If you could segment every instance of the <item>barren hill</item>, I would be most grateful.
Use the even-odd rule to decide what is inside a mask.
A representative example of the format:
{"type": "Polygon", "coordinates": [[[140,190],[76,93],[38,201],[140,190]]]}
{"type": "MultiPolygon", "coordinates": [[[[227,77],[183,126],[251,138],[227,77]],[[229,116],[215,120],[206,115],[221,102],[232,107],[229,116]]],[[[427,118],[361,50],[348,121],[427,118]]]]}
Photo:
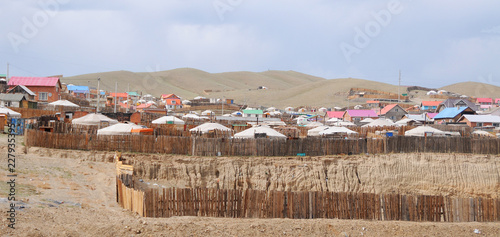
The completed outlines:
{"type": "MultiPolygon", "coordinates": [[[[398,91],[397,86],[380,82],[350,78],[329,80],[293,71],[276,71],[254,72],[243,71],[237,72],[211,73],[191,68],[181,68],[166,71],[137,73],[128,71],[119,71],[88,74],[63,78],[62,81],[69,84],[97,86],[97,78],[101,77],[101,89],[115,91],[115,82],[118,82],[118,92],[127,91],[130,85],[130,91],[136,91],[157,96],[164,94],[173,93],[185,99],[191,99],[200,95],[213,98],[229,98],[234,99],[235,103],[253,106],[274,106],[279,108],[305,106],[343,107],[348,105],[347,92],[352,88],[364,88],[396,93],[398,91]],[[268,90],[257,90],[261,86],[265,86],[268,90]]],[[[476,82],[463,82],[440,88],[448,91],[476,97],[485,97],[500,98],[500,87],[476,82]]],[[[425,97],[425,93],[421,93],[412,99],[418,103],[429,98],[425,97]]],[[[363,104],[364,99],[350,100],[350,105],[363,104]]],[[[407,88],[401,87],[400,92],[405,93],[407,88]]]]}
{"type": "Polygon", "coordinates": [[[484,83],[467,81],[469,82],[464,82],[458,83],[443,87],[441,89],[458,93],[469,96],[478,97],[500,98],[500,87],[484,83]]]}

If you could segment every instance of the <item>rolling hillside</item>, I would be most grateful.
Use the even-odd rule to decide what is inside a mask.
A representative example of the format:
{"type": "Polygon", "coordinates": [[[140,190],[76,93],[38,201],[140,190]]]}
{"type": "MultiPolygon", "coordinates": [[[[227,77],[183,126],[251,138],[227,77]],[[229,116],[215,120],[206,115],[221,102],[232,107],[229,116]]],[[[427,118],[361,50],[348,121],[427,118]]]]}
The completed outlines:
{"type": "Polygon", "coordinates": [[[500,87],[488,84],[468,81],[469,82],[466,82],[458,83],[443,87],[441,89],[458,93],[469,96],[479,97],[500,98],[500,87]]]}
{"type": "MultiPolygon", "coordinates": [[[[118,82],[118,92],[127,91],[130,85],[130,91],[136,91],[157,96],[164,94],[173,93],[185,99],[191,99],[199,95],[214,98],[233,98],[237,104],[247,104],[251,106],[273,106],[281,108],[289,106],[295,107],[300,106],[322,106],[331,107],[338,106],[342,107],[347,106],[347,92],[354,87],[373,89],[397,93],[397,86],[380,82],[350,78],[329,80],[293,71],[237,72],[212,73],[190,68],[181,68],[166,71],[154,72],[144,72],[138,73],[126,71],[95,73],[63,78],[62,82],[70,84],[97,86],[97,78],[101,77],[101,88],[110,91],[115,91],[115,82],[118,82]],[[260,86],[266,86],[268,90],[256,90],[260,86]]],[[[441,89],[470,96],[500,98],[500,87],[476,82],[465,82],[446,86],[441,89]]],[[[349,101],[350,105],[364,103],[363,99],[349,101]]],[[[420,98],[413,98],[417,103],[424,99],[428,99],[423,92],[420,98]]],[[[401,87],[401,93],[405,93],[405,87],[401,87]]]]}

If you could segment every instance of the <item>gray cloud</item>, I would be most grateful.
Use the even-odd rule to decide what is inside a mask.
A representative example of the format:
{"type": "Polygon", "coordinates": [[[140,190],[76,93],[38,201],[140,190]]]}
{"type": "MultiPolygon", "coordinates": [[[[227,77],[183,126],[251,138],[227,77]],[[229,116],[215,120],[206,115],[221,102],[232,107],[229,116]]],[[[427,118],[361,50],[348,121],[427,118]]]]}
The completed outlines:
{"type": "Polygon", "coordinates": [[[496,1],[398,1],[403,9],[400,13],[391,15],[390,21],[386,24],[376,17],[378,13],[389,10],[394,1],[328,1],[324,0],[302,1],[224,0],[204,1],[199,0],[187,1],[150,1],[146,3],[135,1],[61,1],[55,11],[47,11],[38,3],[57,2],[57,0],[40,0],[39,2],[1,1],[0,6],[3,19],[0,23],[0,70],[5,70],[5,64],[9,62],[16,67],[11,68],[11,75],[44,75],[63,74],[67,76],[101,71],[118,70],[145,71],[158,65],[164,70],[180,67],[193,67],[212,72],[244,70],[255,71],[264,71],[268,69],[293,70],[327,78],[358,77],[396,84],[398,70],[403,70],[404,84],[428,85],[435,87],[458,82],[474,80],[485,75],[494,75],[489,82],[500,85],[495,79],[495,75],[500,75],[500,70],[496,65],[500,58],[499,15],[500,3],[496,1]],[[369,42],[352,55],[351,60],[347,61],[340,45],[346,43],[355,46],[358,29],[365,34],[370,30],[369,42]],[[44,13],[50,15],[44,24],[36,27],[37,33],[32,37],[22,36],[27,22],[34,23],[34,16],[44,13]],[[225,11],[223,20],[214,5],[215,1],[227,4],[238,2],[225,11]],[[15,33],[27,40],[18,43],[17,51],[12,45],[12,37],[15,33]]]}

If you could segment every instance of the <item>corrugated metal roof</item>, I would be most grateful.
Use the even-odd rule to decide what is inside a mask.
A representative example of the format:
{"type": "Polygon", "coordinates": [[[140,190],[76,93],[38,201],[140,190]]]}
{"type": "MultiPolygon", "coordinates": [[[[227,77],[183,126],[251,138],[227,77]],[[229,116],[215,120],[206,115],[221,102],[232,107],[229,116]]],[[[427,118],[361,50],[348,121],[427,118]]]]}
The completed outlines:
{"type": "Polygon", "coordinates": [[[380,115],[384,115],[392,109],[398,105],[396,104],[391,104],[386,106],[380,111],[380,115]]]}
{"type": "Polygon", "coordinates": [[[128,96],[128,94],[126,93],[114,93],[110,93],[110,95],[108,96],[115,97],[115,94],[116,94],[116,97],[121,98],[127,98],[128,96]]]}
{"type": "Polygon", "coordinates": [[[89,91],[89,87],[87,86],[82,86],[68,85],[67,87],[68,91],[87,91],[87,92],[89,91]]]}
{"type": "Polygon", "coordinates": [[[57,86],[59,79],[58,77],[11,77],[8,83],[9,86],[21,85],[28,86],[57,86]]]}
{"type": "Polygon", "coordinates": [[[375,111],[371,110],[347,110],[347,111],[351,117],[378,117],[378,116],[375,111]]]}
{"type": "Polygon", "coordinates": [[[456,107],[452,107],[450,108],[446,108],[435,116],[434,119],[439,119],[454,118],[468,108],[469,107],[459,107],[461,108],[456,107]]]}
{"type": "Polygon", "coordinates": [[[429,106],[427,107],[437,106],[443,102],[444,101],[423,101],[421,102],[422,106],[429,106]]]}
{"type": "Polygon", "coordinates": [[[0,100],[3,101],[16,101],[16,102],[20,101],[24,98],[25,100],[25,95],[23,94],[2,94],[4,93],[0,94],[0,100]]]}
{"type": "Polygon", "coordinates": [[[492,98],[477,98],[477,102],[480,103],[491,103],[493,102],[492,98]]]}
{"type": "Polygon", "coordinates": [[[327,114],[329,118],[342,118],[345,112],[346,111],[327,111],[327,114]]]}
{"type": "Polygon", "coordinates": [[[475,122],[490,123],[500,123],[500,118],[499,116],[489,115],[464,115],[465,118],[471,122],[475,122]]]}
{"type": "Polygon", "coordinates": [[[30,95],[32,96],[36,96],[36,94],[30,90],[30,89],[23,85],[17,85],[20,87],[30,95]]]}
{"type": "Polygon", "coordinates": [[[246,114],[263,114],[263,111],[261,110],[243,110],[242,112],[246,114]]]}

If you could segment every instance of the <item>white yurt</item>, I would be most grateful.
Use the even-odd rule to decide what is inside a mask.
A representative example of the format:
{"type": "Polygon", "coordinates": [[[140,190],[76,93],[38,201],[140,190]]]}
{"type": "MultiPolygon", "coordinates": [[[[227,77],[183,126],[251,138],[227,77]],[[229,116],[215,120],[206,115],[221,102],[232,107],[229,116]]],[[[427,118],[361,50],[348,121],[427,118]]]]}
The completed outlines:
{"type": "Polygon", "coordinates": [[[327,108],[323,107],[321,108],[319,108],[318,111],[319,112],[323,114],[327,112],[327,108]]]}
{"type": "Polygon", "coordinates": [[[473,132],[472,131],[472,135],[484,137],[491,137],[495,138],[497,137],[493,134],[486,131],[477,130],[473,132]]]}
{"type": "Polygon", "coordinates": [[[3,106],[0,106],[0,114],[4,114],[8,116],[6,117],[13,118],[21,118],[21,113],[19,113],[8,108],[3,106]]]}
{"type": "Polygon", "coordinates": [[[343,133],[348,135],[357,134],[357,132],[356,132],[344,127],[329,127],[329,128],[319,132],[320,137],[321,136],[326,135],[338,134],[342,134],[343,133]]]}
{"type": "Polygon", "coordinates": [[[194,128],[190,129],[190,132],[196,132],[207,133],[216,130],[227,131],[231,131],[233,130],[229,128],[217,123],[209,123],[209,122],[200,125],[194,128]]]}
{"type": "Polygon", "coordinates": [[[234,117],[241,117],[243,115],[242,112],[238,111],[236,111],[230,114],[234,117]]]}
{"type": "Polygon", "coordinates": [[[325,130],[329,128],[330,128],[330,126],[326,126],[322,125],[324,126],[319,126],[309,130],[308,129],[307,136],[320,136],[319,134],[320,132],[325,130]]]}
{"type": "Polygon", "coordinates": [[[305,127],[317,127],[322,126],[325,124],[318,122],[311,122],[307,124],[306,123],[305,127]]]}
{"type": "Polygon", "coordinates": [[[67,100],[57,100],[59,101],[55,101],[48,104],[54,106],[58,106],[75,107],[80,107],[80,106],[71,102],[67,100]]]}
{"type": "Polygon", "coordinates": [[[378,127],[389,126],[393,126],[394,124],[391,120],[382,118],[379,118],[367,124],[362,126],[363,127],[378,127]]]}
{"type": "Polygon", "coordinates": [[[257,125],[253,127],[245,130],[241,132],[237,133],[232,137],[237,138],[255,138],[255,134],[265,134],[266,137],[271,138],[277,138],[284,139],[288,138],[286,136],[267,126],[263,125],[257,125]]]}
{"type": "Polygon", "coordinates": [[[432,127],[426,126],[420,126],[413,129],[409,130],[405,132],[405,136],[418,136],[422,137],[426,135],[427,133],[427,136],[446,136],[447,133],[443,131],[436,129],[432,127]]]}
{"type": "Polygon", "coordinates": [[[77,118],[72,120],[72,124],[87,125],[98,125],[102,122],[109,122],[109,125],[113,125],[118,123],[118,121],[101,114],[91,113],[79,118],[77,118]]]}
{"type": "Polygon", "coordinates": [[[370,118],[366,118],[362,120],[361,119],[360,123],[370,123],[376,120],[373,120],[375,119],[370,118]]]}
{"type": "Polygon", "coordinates": [[[277,109],[274,107],[270,107],[265,110],[269,112],[273,112],[277,109]]]}
{"type": "Polygon", "coordinates": [[[333,126],[357,126],[357,125],[351,122],[347,121],[337,121],[339,122],[334,122],[330,124],[333,126]]]}
{"type": "Polygon", "coordinates": [[[213,111],[210,110],[206,110],[202,112],[201,115],[206,116],[211,116],[213,113],[214,115],[213,111]]]}
{"type": "Polygon", "coordinates": [[[293,112],[294,110],[294,108],[292,107],[286,107],[285,110],[285,112],[293,112]]]}
{"type": "Polygon", "coordinates": [[[137,125],[133,123],[119,123],[100,129],[97,131],[97,135],[128,135],[132,134],[132,129],[141,129],[145,127],[138,125],[137,125]]]}
{"type": "Polygon", "coordinates": [[[408,118],[404,118],[400,120],[395,123],[395,125],[400,126],[408,125],[408,123],[413,122],[417,122],[416,120],[408,118]]]}
{"type": "Polygon", "coordinates": [[[184,125],[185,123],[184,121],[176,117],[172,116],[164,116],[152,121],[153,124],[169,124],[184,125]]]}
{"type": "Polygon", "coordinates": [[[184,119],[190,119],[199,120],[201,119],[198,115],[190,113],[191,114],[186,114],[181,117],[184,119]]]}
{"type": "Polygon", "coordinates": [[[340,120],[340,119],[333,117],[335,118],[331,118],[326,121],[328,123],[332,123],[341,121],[340,120]]]}

